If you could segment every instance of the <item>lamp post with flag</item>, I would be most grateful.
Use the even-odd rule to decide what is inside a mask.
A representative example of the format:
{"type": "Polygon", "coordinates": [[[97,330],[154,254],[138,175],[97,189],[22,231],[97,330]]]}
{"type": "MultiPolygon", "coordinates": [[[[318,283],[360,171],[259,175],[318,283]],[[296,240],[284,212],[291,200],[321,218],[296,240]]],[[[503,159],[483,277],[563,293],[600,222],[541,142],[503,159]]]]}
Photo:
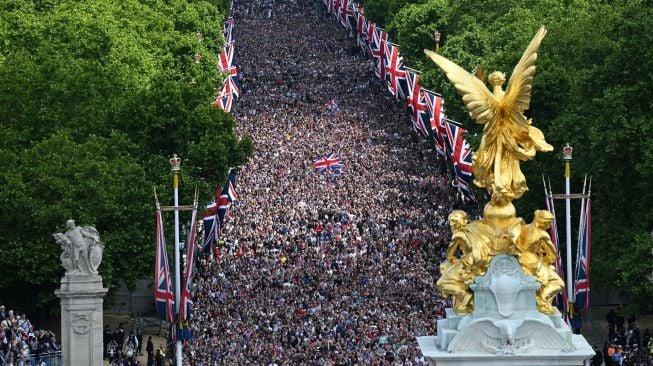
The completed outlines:
{"type": "MultiPolygon", "coordinates": [[[[178,197],[179,175],[181,159],[175,154],[172,155],[174,156],[170,159],[171,169],[173,176],[174,202],[175,244],[175,301],[176,313],[179,314],[180,306],[180,296],[181,292],[180,275],[180,242],[179,219],[179,201],[178,197]]],[[[182,343],[181,339],[177,338],[176,343],[176,360],[175,365],[182,365],[182,343]]]]}
{"type": "Polygon", "coordinates": [[[563,159],[565,162],[565,195],[566,237],[566,256],[567,290],[567,297],[569,304],[569,311],[573,312],[573,295],[574,297],[572,281],[572,264],[571,235],[571,218],[570,185],[570,163],[572,159],[572,154],[573,148],[567,143],[563,150],[563,159]]]}

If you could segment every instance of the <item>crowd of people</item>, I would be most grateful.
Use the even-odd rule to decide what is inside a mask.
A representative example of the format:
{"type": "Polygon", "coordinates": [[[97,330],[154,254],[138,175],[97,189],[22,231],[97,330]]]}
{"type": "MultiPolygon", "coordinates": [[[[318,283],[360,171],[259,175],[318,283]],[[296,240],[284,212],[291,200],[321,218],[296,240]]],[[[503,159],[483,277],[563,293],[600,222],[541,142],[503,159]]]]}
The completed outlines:
{"type": "Polygon", "coordinates": [[[4,304],[0,306],[0,365],[7,366],[48,365],[53,356],[60,351],[60,347],[53,332],[49,330],[40,329],[35,326],[25,313],[20,313],[11,309],[7,310],[4,304]]]}
{"type": "Polygon", "coordinates": [[[606,316],[608,327],[608,336],[609,340],[604,343],[602,351],[595,347],[596,356],[592,359],[592,366],[599,366],[603,363],[607,366],[648,366],[653,364],[653,340],[648,328],[642,334],[638,327],[634,316],[625,317],[621,307],[609,311],[606,316]]]}
{"type": "Polygon", "coordinates": [[[252,136],[257,151],[240,172],[236,188],[239,200],[231,206],[218,250],[213,256],[200,258],[194,282],[192,340],[184,344],[184,363],[196,365],[427,365],[414,337],[435,334],[437,320],[448,306],[434,286],[450,237],[447,216],[455,204],[456,193],[451,174],[439,166],[434,148],[412,132],[409,118],[374,75],[372,62],[358,51],[353,37],[325,15],[321,1],[241,1],[234,2],[236,52],[241,98],[235,102],[234,113],[240,136],[252,136]],[[344,173],[338,176],[315,173],[312,160],[327,153],[338,153],[345,161],[344,173]]]}

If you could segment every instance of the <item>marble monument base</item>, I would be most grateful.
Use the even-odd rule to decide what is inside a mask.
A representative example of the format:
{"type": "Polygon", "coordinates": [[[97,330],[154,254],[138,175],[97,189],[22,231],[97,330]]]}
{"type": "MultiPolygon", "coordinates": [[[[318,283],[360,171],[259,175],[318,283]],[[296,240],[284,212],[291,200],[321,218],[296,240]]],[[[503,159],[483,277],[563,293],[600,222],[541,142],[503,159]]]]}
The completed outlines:
{"type": "Polygon", "coordinates": [[[575,351],[554,351],[541,349],[522,354],[511,354],[503,355],[491,354],[483,350],[451,353],[437,347],[439,341],[437,336],[429,336],[417,337],[418,343],[423,355],[431,366],[528,366],[582,366],[585,359],[594,355],[594,351],[584,338],[579,335],[571,335],[571,341],[575,347],[575,351]]]}
{"type": "Polygon", "coordinates": [[[103,365],[103,298],[109,289],[102,287],[102,277],[96,274],[82,274],[66,273],[61,282],[61,288],[54,291],[61,300],[61,340],[63,360],[63,366],[77,366],[81,365],[98,366],[103,365]]]}
{"type": "Polygon", "coordinates": [[[431,366],[455,366],[490,365],[505,366],[528,365],[543,365],[578,366],[583,365],[583,361],[595,355],[593,349],[582,336],[573,334],[558,312],[548,315],[537,311],[535,296],[540,284],[531,276],[524,273],[515,257],[505,254],[500,254],[494,257],[486,274],[478,277],[470,287],[474,294],[474,308],[470,314],[459,316],[451,309],[446,309],[446,318],[438,321],[437,328],[437,336],[416,337],[422,353],[431,366]]]}

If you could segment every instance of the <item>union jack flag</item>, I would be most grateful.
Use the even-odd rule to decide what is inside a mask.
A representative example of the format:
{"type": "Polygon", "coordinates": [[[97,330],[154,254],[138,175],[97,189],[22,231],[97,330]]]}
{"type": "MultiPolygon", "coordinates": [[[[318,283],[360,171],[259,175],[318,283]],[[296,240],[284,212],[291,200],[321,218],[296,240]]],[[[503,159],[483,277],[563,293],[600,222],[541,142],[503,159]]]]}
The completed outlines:
{"type": "Polygon", "coordinates": [[[220,54],[218,58],[218,67],[220,71],[226,71],[233,66],[234,48],[234,42],[225,44],[223,53],[220,54]]]}
{"type": "Polygon", "coordinates": [[[192,303],[190,292],[190,288],[192,277],[192,271],[194,267],[195,249],[195,244],[197,225],[197,209],[194,209],[192,215],[191,228],[188,237],[188,249],[186,259],[186,269],[184,273],[184,283],[181,294],[179,315],[180,315],[182,321],[190,320],[190,311],[192,303]]]}
{"type": "Polygon", "coordinates": [[[375,75],[383,80],[385,77],[386,72],[385,69],[385,56],[386,44],[388,40],[388,34],[382,28],[374,27],[372,43],[371,47],[372,51],[372,56],[374,60],[375,64],[375,75]]]}
{"type": "Polygon", "coordinates": [[[331,0],[330,12],[337,18],[339,17],[340,0],[331,0]]]}
{"type": "Polygon", "coordinates": [[[408,108],[410,112],[413,129],[424,136],[429,136],[428,128],[429,122],[429,117],[427,111],[426,101],[421,89],[419,82],[419,74],[406,69],[406,76],[408,95],[406,96],[408,108]]]}
{"type": "Polygon", "coordinates": [[[234,100],[233,94],[230,93],[226,94],[220,93],[216,99],[214,100],[212,104],[223,110],[228,113],[230,112],[233,105],[233,98],[234,100]]]}
{"type": "Polygon", "coordinates": [[[385,67],[388,89],[393,96],[399,97],[399,94],[402,94],[400,83],[401,81],[406,82],[406,71],[404,68],[402,59],[399,55],[399,47],[392,44],[388,43],[386,47],[385,58],[386,63],[385,67]]]}
{"type": "Polygon", "coordinates": [[[355,15],[357,20],[357,43],[364,54],[369,54],[369,42],[367,36],[367,30],[368,26],[366,18],[364,16],[364,11],[362,6],[358,5],[355,11],[355,15]]]}
{"type": "Polygon", "coordinates": [[[156,283],[154,294],[158,316],[162,319],[171,323],[175,321],[174,296],[172,291],[166,246],[164,234],[162,218],[160,210],[157,207],[156,216],[156,245],[155,272],[154,276],[156,283]]]}
{"type": "Polygon", "coordinates": [[[368,21],[367,24],[367,29],[365,30],[367,35],[368,46],[371,52],[374,35],[376,26],[375,25],[373,21],[368,21]]]}
{"type": "Polygon", "coordinates": [[[444,126],[445,124],[446,136],[445,140],[446,150],[447,156],[452,157],[456,151],[456,147],[458,143],[463,141],[462,134],[466,131],[455,124],[445,121],[444,126]]]}
{"type": "Polygon", "coordinates": [[[423,90],[425,100],[429,113],[429,119],[431,130],[431,135],[434,141],[437,153],[446,157],[445,152],[445,143],[442,136],[447,133],[446,132],[444,125],[446,118],[444,111],[444,101],[442,97],[434,94],[426,90],[423,90]]]}
{"type": "Polygon", "coordinates": [[[353,5],[351,0],[341,0],[340,6],[338,10],[339,14],[338,13],[340,23],[348,30],[352,29],[351,22],[350,18],[354,16],[354,12],[353,5]]]}
{"type": "MultiPolygon", "coordinates": [[[[547,210],[553,215],[553,219],[550,225],[550,236],[556,252],[555,268],[557,273],[564,282],[565,280],[565,274],[563,270],[559,249],[557,223],[555,209],[554,200],[547,189],[546,182],[544,182],[546,205],[547,210]]],[[[565,320],[569,325],[568,312],[568,306],[567,291],[563,290],[556,298],[555,300],[559,308],[564,315],[565,320]]]]}
{"type": "Polygon", "coordinates": [[[227,210],[232,202],[237,201],[237,194],[235,189],[237,170],[230,170],[224,189],[220,188],[216,191],[216,196],[212,202],[207,206],[203,216],[204,226],[204,247],[203,249],[205,253],[210,253],[211,249],[215,249],[220,236],[227,210]],[[217,194],[218,190],[221,194],[217,194]]]}
{"type": "Polygon", "coordinates": [[[231,27],[223,30],[223,35],[225,42],[225,44],[228,44],[233,42],[233,27],[231,27]]]}
{"type": "Polygon", "coordinates": [[[333,172],[339,174],[344,167],[344,163],[339,155],[334,153],[328,153],[313,160],[314,167],[317,172],[322,173],[333,172]]]}
{"type": "Polygon", "coordinates": [[[579,230],[579,235],[576,266],[575,271],[575,280],[574,284],[575,298],[574,304],[576,309],[581,310],[587,310],[589,306],[590,280],[589,281],[590,265],[591,239],[591,199],[587,198],[584,205],[581,209],[581,218],[579,230]]]}
{"type": "Polygon", "coordinates": [[[229,202],[233,202],[237,200],[237,194],[235,190],[236,182],[236,176],[237,172],[235,170],[231,170],[229,174],[226,185],[225,192],[223,192],[227,194],[229,202]]]}
{"type": "Polygon", "coordinates": [[[228,29],[233,29],[234,25],[234,20],[231,16],[227,18],[223,25],[223,31],[227,30],[228,29]]]}
{"type": "Polygon", "coordinates": [[[454,166],[458,186],[466,196],[466,198],[476,201],[471,188],[473,180],[472,171],[472,163],[473,151],[467,142],[462,136],[465,130],[452,124],[446,120],[445,122],[447,131],[454,131],[455,141],[451,158],[454,166]]]}
{"type": "Polygon", "coordinates": [[[217,220],[217,204],[215,199],[207,206],[203,215],[204,229],[204,245],[203,249],[204,253],[209,254],[211,251],[216,249],[217,241],[220,236],[221,232],[221,228],[219,220],[217,220]]]}
{"type": "Polygon", "coordinates": [[[237,70],[234,66],[228,70],[231,74],[225,78],[223,88],[220,94],[222,95],[233,94],[234,97],[237,98],[240,96],[237,80],[237,70]]]}
{"type": "Polygon", "coordinates": [[[224,227],[224,221],[227,211],[230,206],[231,202],[233,202],[237,199],[237,195],[235,189],[235,179],[237,174],[236,170],[231,170],[229,173],[228,178],[225,185],[217,199],[217,214],[220,227],[224,227]]]}

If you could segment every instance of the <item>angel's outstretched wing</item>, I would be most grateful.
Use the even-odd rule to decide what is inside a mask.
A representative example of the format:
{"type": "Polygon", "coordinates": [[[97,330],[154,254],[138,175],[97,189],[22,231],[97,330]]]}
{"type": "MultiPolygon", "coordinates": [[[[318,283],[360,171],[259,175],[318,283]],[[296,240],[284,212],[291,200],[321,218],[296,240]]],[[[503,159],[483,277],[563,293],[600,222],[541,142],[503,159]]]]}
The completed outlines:
{"type": "Polygon", "coordinates": [[[535,344],[540,348],[561,351],[571,351],[576,348],[569,342],[550,325],[539,320],[533,319],[526,319],[520,327],[515,331],[515,340],[522,340],[526,339],[535,344]]]}
{"type": "Polygon", "coordinates": [[[477,123],[482,124],[488,123],[494,119],[501,103],[497,99],[482,81],[450,60],[434,52],[427,50],[423,50],[445,73],[448,78],[454,85],[461,96],[468,109],[470,110],[472,117],[477,123]]]}
{"type": "Polygon", "coordinates": [[[501,102],[502,108],[508,109],[515,113],[522,113],[529,108],[531,99],[532,83],[536,68],[535,64],[537,59],[537,52],[542,40],[547,32],[543,25],[533,38],[513,71],[508,82],[506,92],[501,102]]]}
{"type": "Polygon", "coordinates": [[[505,336],[497,326],[495,325],[491,319],[483,318],[474,321],[464,328],[452,339],[447,349],[449,352],[456,351],[465,351],[478,350],[486,341],[490,341],[491,343],[502,344],[505,342],[505,336]]]}

